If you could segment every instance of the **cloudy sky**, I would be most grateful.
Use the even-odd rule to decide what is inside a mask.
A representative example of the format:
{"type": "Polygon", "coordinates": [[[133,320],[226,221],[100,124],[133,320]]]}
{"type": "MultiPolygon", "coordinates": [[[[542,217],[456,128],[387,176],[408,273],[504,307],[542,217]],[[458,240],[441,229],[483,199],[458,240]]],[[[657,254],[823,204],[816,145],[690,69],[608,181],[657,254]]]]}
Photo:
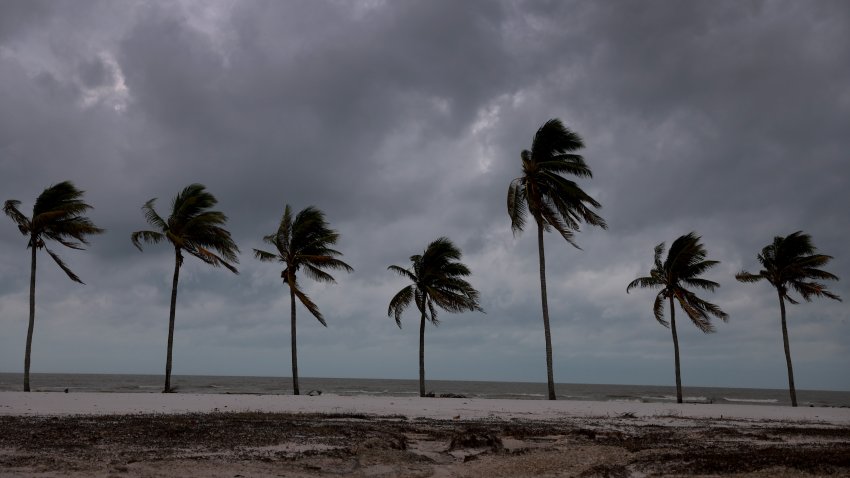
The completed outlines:
{"type": "MultiPolygon", "coordinates": [[[[546,381],[535,230],[514,237],[504,203],[509,182],[520,174],[520,156],[543,121],[558,117],[585,139],[584,155],[595,176],[579,183],[600,202],[610,229],[587,228],[578,233],[579,251],[551,233],[545,239],[556,380],[560,382],[674,384],[671,333],[653,320],[651,291],[624,292],[629,281],[649,271],[654,245],[694,230],[702,236],[710,257],[722,262],[706,275],[722,287],[709,297],[731,316],[708,336],[684,321],[679,327],[684,385],[784,388],[787,384],[775,291],[766,284],[739,284],[732,277],[742,268],[757,269],[755,254],[775,236],[805,230],[822,252],[835,256],[828,269],[845,279],[830,286],[849,299],[850,4],[843,1],[799,2],[338,1],[0,2],[0,200],[19,199],[27,212],[44,187],[69,179],[86,191],[93,221],[108,230],[85,251],[60,251],[87,285],[72,284],[43,252],[39,263],[33,372],[163,373],[173,255],[164,244],[138,252],[129,241],[130,232],[147,227],[139,207],[153,196],[164,215],[175,193],[192,182],[204,183],[215,196],[241,251],[238,276],[188,258],[181,272],[174,357],[175,374],[289,376],[289,299],[277,266],[256,261],[250,253],[276,226],[285,205],[320,207],[341,235],[339,247],[356,272],[337,275],[337,285],[305,284],[329,321],[326,329],[299,308],[299,361],[301,376],[415,378],[417,373],[418,315],[410,309],[400,331],[386,313],[389,298],[406,283],[385,269],[390,263],[404,266],[433,239],[447,235],[461,247],[487,314],[442,315],[442,325],[426,329],[427,378],[467,380],[546,381]]],[[[789,327],[798,388],[850,390],[850,317],[846,304],[824,300],[789,307],[789,327]]],[[[25,241],[12,222],[2,218],[0,236],[0,372],[22,372],[28,304],[29,259],[25,241]]]]}

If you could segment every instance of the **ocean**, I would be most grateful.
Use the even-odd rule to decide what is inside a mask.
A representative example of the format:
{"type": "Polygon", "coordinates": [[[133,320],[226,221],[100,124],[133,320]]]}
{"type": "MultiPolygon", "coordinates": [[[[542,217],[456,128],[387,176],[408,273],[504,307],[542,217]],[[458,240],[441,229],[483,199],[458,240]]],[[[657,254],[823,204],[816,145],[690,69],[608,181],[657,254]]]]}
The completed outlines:
{"type": "MultiPolygon", "coordinates": [[[[61,374],[31,373],[31,387],[33,391],[54,392],[108,392],[157,393],[162,390],[164,379],[162,375],[104,374],[61,374]]],[[[291,377],[200,376],[174,375],[171,380],[178,393],[245,394],[291,394],[291,377]]],[[[568,400],[617,401],[675,403],[675,386],[592,384],[564,384],[556,384],[557,398],[568,400]]],[[[426,389],[437,394],[456,394],[471,398],[540,400],[546,398],[546,383],[513,382],[426,380],[426,389]]],[[[390,396],[418,396],[418,380],[331,378],[301,377],[300,392],[320,391],[324,394],[390,396]]],[[[724,388],[716,387],[687,387],[683,388],[684,401],[691,403],[726,403],[760,405],[790,405],[788,390],[782,389],[724,388]]],[[[798,403],[802,406],[850,407],[850,391],[798,390],[798,403]]],[[[0,373],[0,391],[22,391],[23,377],[22,373],[0,373]]]]}

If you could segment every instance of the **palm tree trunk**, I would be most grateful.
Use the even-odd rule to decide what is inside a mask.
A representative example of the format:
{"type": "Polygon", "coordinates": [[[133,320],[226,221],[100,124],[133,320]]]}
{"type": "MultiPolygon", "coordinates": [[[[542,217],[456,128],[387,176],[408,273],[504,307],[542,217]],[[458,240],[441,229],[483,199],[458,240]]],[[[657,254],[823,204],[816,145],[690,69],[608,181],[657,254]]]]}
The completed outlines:
{"type": "Polygon", "coordinates": [[[300,393],[299,389],[298,376],[296,330],[296,308],[294,288],[292,282],[289,282],[291,302],[291,350],[293,393],[295,395],[299,395],[300,393]]]}
{"type": "Polygon", "coordinates": [[[537,223],[538,227],[538,239],[539,261],[541,289],[541,293],[543,316],[545,339],[546,362],[547,368],[548,400],[556,400],[556,396],[554,384],[551,337],[547,296],[545,272],[545,262],[543,232],[544,232],[542,223],[538,219],[537,223]]]}
{"type": "Polygon", "coordinates": [[[169,325],[167,347],[167,355],[165,375],[165,383],[163,393],[168,393],[172,392],[171,382],[172,360],[173,341],[174,337],[175,319],[177,294],[179,275],[179,271],[182,264],[182,256],[179,248],[175,248],[175,266],[174,270],[170,306],[169,325]]]}
{"type": "Polygon", "coordinates": [[[424,338],[426,318],[425,312],[422,311],[420,324],[419,345],[419,381],[420,397],[425,397],[425,373],[424,350],[424,338]]]}
{"type": "Polygon", "coordinates": [[[36,273],[36,268],[37,248],[34,236],[31,240],[32,257],[31,262],[30,295],[29,296],[29,318],[25,353],[24,376],[24,392],[30,392],[30,379],[31,354],[32,340],[34,328],[35,310],[35,295],[36,273]]]}
{"type": "Polygon", "coordinates": [[[781,323],[783,338],[785,355],[788,373],[789,388],[792,406],[796,408],[797,404],[796,392],[793,375],[793,371],[787,327],[786,318],[786,312],[784,300],[782,292],[780,290],[779,295],[781,318],[781,323]]]}
{"type": "Polygon", "coordinates": [[[679,348],[675,319],[675,314],[673,297],[671,295],[670,300],[671,327],[674,346],[675,364],[675,377],[676,383],[677,403],[683,403],[680,367],[679,348]]]}

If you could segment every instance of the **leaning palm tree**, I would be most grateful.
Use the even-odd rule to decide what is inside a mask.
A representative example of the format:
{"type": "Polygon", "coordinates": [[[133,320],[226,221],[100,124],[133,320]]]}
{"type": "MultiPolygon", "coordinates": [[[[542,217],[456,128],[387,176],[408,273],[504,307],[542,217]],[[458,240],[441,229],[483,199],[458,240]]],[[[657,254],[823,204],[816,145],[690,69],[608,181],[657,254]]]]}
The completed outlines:
{"type": "Polygon", "coordinates": [[[35,294],[37,250],[44,248],[50,256],[72,281],[83,283],[79,277],[60,259],[58,255],[46,247],[46,240],[52,240],[72,249],[82,250],[84,245],[89,245],[85,236],[103,233],[103,229],[97,228],[85,214],[92,207],[82,200],[84,191],[77,189],[69,180],[49,187],[42,192],[36,200],[31,218],[19,211],[20,200],[7,200],[4,205],[3,212],[16,223],[20,232],[28,238],[27,247],[31,249],[31,266],[29,304],[29,317],[24,366],[24,391],[30,392],[30,379],[31,352],[35,315],[35,294]]]}
{"type": "Polygon", "coordinates": [[[347,272],[354,271],[350,266],[338,258],[342,253],[332,248],[339,239],[339,234],[330,228],[322,211],[312,206],[306,208],[299,212],[293,221],[290,205],[286,205],[278,230],[262,239],[267,243],[275,247],[275,253],[254,249],[255,257],[263,262],[279,262],[285,265],[280,277],[289,288],[291,305],[291,346],[293,393],[299,395],[296,335],[296,297],[323,326],[327,326],[326,322],[315,303],[309,298],[298,283],[296,273],[303,268],[304,273],[309,277],[320,282],[335,283],[335,279],[325,270],[343,270],[347,272]]]}
{"type": "Polygon", "coordinates": [[[653,310],[656,319],[661,325],[671,328],[674,346],[675,362],[675,375],[677,391],[677,402],[682,403],[682,395],[678,339],[675,319],[674,298],[697,328],[704,333],[714,332],[714,327],[711,323],[710,316],[718,317],[725,322],[729,316],[717,306],[698,297],[685,287],[697,288],[713,292],[720,284],[698,277],[720,262],[706,259],[706,250],[700,242],[700,237],[693,232],[675,239],[664,262],[660,262],[665,248],[665,243],[657,245],[654,252],[654,265],[649,276],[637,278],[627,286],[627,293],[633,288],[661,288],[654,301],[653,310]],[[670,323],[664,319],[664,299],[669,299],[670,315],[670,323]]]}
{"type": "Polygon", "coordinates": [[[779,300],[784,348],[788,373],[789,387],[792,406],[797,406],[796,394],[786,321],[785,301],[795,304],[799,303],[788,295],[790,289],[795,290],[805,301],[810,302],[813,297],[824,297],[841,301],[839,296],[828,291],[825,285],[816,280],[838,280],[837,276],[818,268],[827,264],[833,257],[822,254],[817,254],[810,235],[797,231],[785,237],[775,237],[772,244],[765,246],[757,258],[763,269],[757,274],[742,271],[735,276],[738,281],[750,283],[766,280],[777,290],[779,300]]]}
{"type": "Polygon", "coordinates": [[[394,317],[397,324],[401,328],[401,314],[414,301],[420,313],[419,354],[419,381],[420,397],[425,397],[424,340],[426,319],[436,326],[439,322],[437,312],[438,307],[450,312],[483,311],[479,304],[479,292],[463,278],[471,274],[469,268],[460,261],[462,253],[447,237],[441,237],[429,244],[424,253],[411,256],[412,266],[409,270],[392,264],[387,268],[410,280],[412,284],[403,288],[391,299],[388,309],[388,316],[394,317]]]}
{"type": "Polygon", "coordinates": [[[574,240],[574,232],[578,231],[581,221],[607,229],[605,221],[588,207],[601,208],[600,204],[585,192],[574,182],[565,178],[565,174],[581,177],[592,177],[592,173],[582,157],[574,152],[584,147],[581,137],[568,129],[557,118],[546,122],[536,133],[530,150],[522,150],[521,157],[523,175],[510,183],[507,199],[507,206],[514,234],[522,231],[526,222],[526,214],[530,213],[537,225],[537,233],[542,305],[545,340],[548,389],[548,399],[556,400],[554,383],[550,326],[547,298],[543,233],[554,228],[569,243],[578,248],[574,240]]]}
{"type": "Polygon", "coordinates": [[[172,359],[177,291],[180,269],[183,263],[183,251],[214,267],[222,266],[238,275],[237,269],[230,263],[238,263],[237,254],[239,250],[228,231],[223,228],[227,218],[222,212],[208,210],[217,204],[217,199],[200,184],[192,184],[183,189],[173,200],[170,214],[166,220],[153,209],[156,197],[146,202],[142,207],[146,221],[156,230],[139,230],[131,234],[131,242],[142,252],[142,242],[153,244],[167,241],[174,247],[175,261],[171,294],[164,393],[172,392],[171,381],[172,359]]]}

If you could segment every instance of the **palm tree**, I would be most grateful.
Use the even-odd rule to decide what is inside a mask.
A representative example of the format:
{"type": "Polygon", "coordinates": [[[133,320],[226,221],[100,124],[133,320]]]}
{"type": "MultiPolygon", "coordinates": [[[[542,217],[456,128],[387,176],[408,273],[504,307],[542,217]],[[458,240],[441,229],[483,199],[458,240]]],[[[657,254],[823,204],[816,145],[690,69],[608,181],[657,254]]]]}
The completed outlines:
{"type": "Polygon", "coordinates": [[[222,212],[209,210],[219,201],[200,184],[191,184],[182,190],[173,200],[170,214],[167,219],[162,218],[154,209],[155,198],[149,200],[142,207],[146,221],[156,230],[142,230],[131,233],[131,242],[142,252],[142,242],[156,244],[167,240],[174,247],[175,261],[171,294],[164,393],[172,392],[171,382],[172,356],[177,291],[180,267],[183,263],[183,251],[214,267],[223,266],[235,274],[239,273],[231,263],[238,263],[237,254],[239,250],[228,231],[222,227],[228,219],[222,212]]]}
{"type": "Polygon", "coordinates": [[[765,246],[757,258],[763,269],[756,275],[743,270],[735,276],[738,281],[750,283],[766,280],[777,290],[780,306],[781,324],[792,406],[797,406],[796,394],[786,320],[785,300],[793,304],[799,303],[788,295],[789,289],[795,290],[805,301],[810,302],[813,297],[824,297],[841,301],[839,296],[828,291],[825,285],[816,280],[838,280],[837,276],[818,268],[826,265],[833,257],[816,253],[817,249],[812,243],[811,236],[801,231],[797,231],[785,237],[776,236],[771,244],[765,246]]]}
{"type": "Polygon", "coordinates": [[[397,324],[401,328],[401,314],[414,301],[420,312],[419,355],[419,379],[420,397],[425,397],[424,340],[426,319],[436,326],[439,322],[436,307],[451,312],[476,311],[484,312],[479,303],[479,292],[463,278],[471,274],[469,268],[460,261],[462,253],[448,238],[442,237],[430,243],[423,253],[411,256],[412,267],[408,270],[392,264],[388,269],[410,280],[413,284],[404,287],[391,299],[388,309],[388,316],[394,317],[397,324]]]}
{"type": "Polygon", "coordinates": [[[554,228],[569,243],[578,248],[573,236],[582,222],[608,229],[605,221],[588,207],[601,208],[600,204],[585,192],[573,181],[566,179],[563,175],[568,174],[580,177],[592,177],[592,173],[582,156],[573,153],[585,146],[580,136],[566,128],[558,118],[546,122],[536,133],[530,150],[522,150],[521,157],[523,175],[511,181],[507,198],[507,206],[514,235],[522,231],[526,222],[526,213],[530,213],[537,224],[537,232],[543,317],[545,338],[548,391],[548,399],[556,400],[552,360],[552,349],[546,286],[543,232],[554,228]]]}
{"type": "Polygon", "coordinates": [[[320,282],[335,283],[335,279],[325,270],[343,270],[351,273],[353,268],[338,258],[342,253],[332,248],[338,242],[339,234],[330,228],[322,211],[311,206],[298,213],[293,221],[290,205],[286,205],[284,213],[276,232],[264,237],[263,240],[277,249],[275,253],[254,249],[255,257],[263,262],[279,262],[285,265],[280,277],[289,288],[291,304],[291,345],[293,393],[299,395],[296,335],[296,297],[323,326],[328,326],[317,306],[305,293],[297,281],[296,273],[302,268],[307,276],[320,282]]]}
{"type": "Polygon", "coordinates": [[[25,352],[24,375],[24,392],[30,392],[29,376],[31,361],[31,352],[35,315],[35,294],[37,250],[44,248],[50,256],[72,281],[83,283],[79,277],[60,259],[58,255],[46,247],[46,240],[52,240],[71,249],[83,250],[83,245],[89,245],[85,236],[103,233],[103,229],[96,227],[90,219],[84,215],[92,207],[82,200],[84,191],[77,189],[69,180],[46,188],[36,200],[31,218],[19,211],[20,200],[7,200],[4,205],[3,212],[16,223],[20,232],[29,238],[26,246],[31,249],[31,267],[29,305],[29,319],[25,352]]]}
{"type": "Polygon", "coordinates": [[[653,310],[656,319],[661,325],[671,328],[674,346],[675,362],[675,375],[677,391],[677,402],[682,404],[682,395],[678,339],[675,319],[674,298],[699,330],[705,333],[714,332],[714,327],[711,323],[710,316],[714,316],[724,321],[728,321],[728,315],[717,306],[698,297],[685,287],[697,288],[713,292],[720,284],[698,277],[720,262],[706,259],[706,250],[700,242],[700,237],[692,232],[675,239],[664,262],[660,262],[665,248],[665,243],[657,245],[654,252],[654,266],[650,271],[650,275],[633,280],[627,287],[627,293],[633,288],[661,288],[654,301],[653,310]],[[669,324],[664,318],[664,299],[669,299],[670,315],[669,324]]]}

